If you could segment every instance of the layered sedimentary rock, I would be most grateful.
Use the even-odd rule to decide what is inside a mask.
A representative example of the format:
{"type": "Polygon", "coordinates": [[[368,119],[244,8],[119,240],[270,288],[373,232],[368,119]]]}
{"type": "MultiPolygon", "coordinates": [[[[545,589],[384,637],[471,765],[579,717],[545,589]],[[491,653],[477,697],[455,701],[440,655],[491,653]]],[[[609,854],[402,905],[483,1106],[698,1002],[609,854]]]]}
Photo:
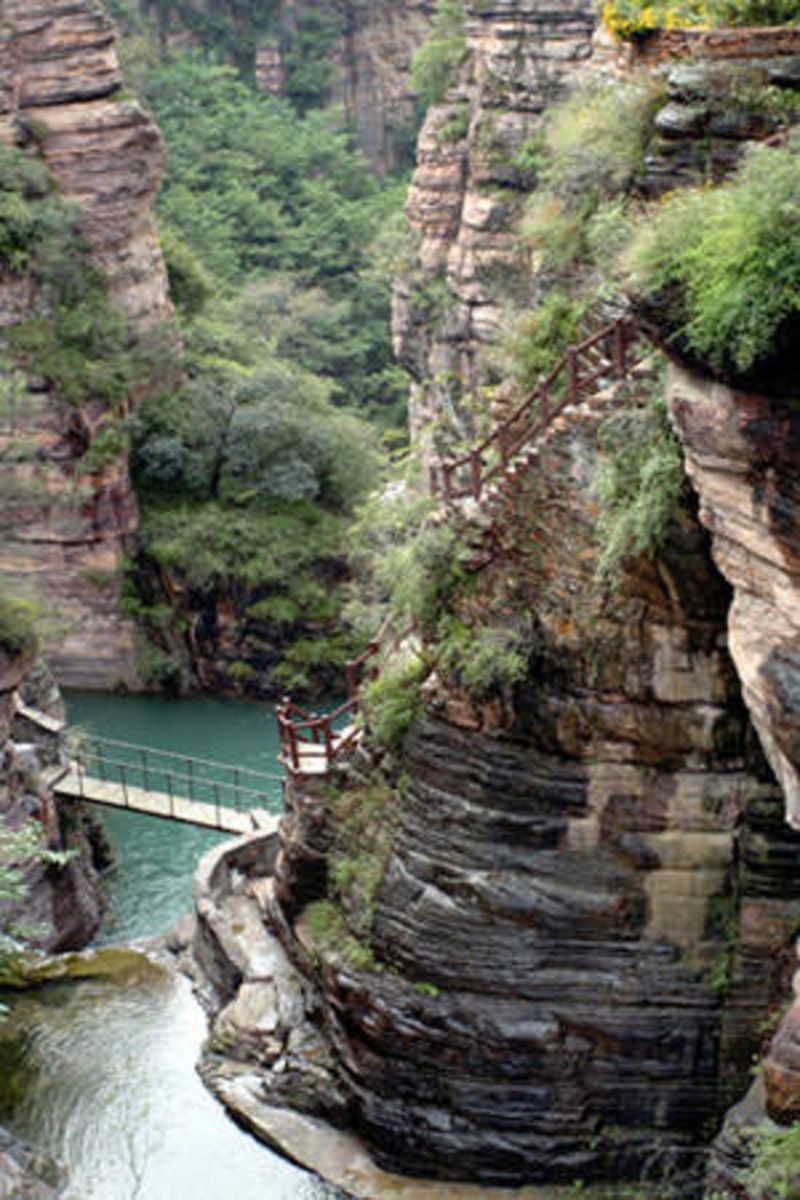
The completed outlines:
{"type": "Polygon", "coordinates": [[[515,156],[540,125],[545,109],[580,77],[593,48],[594,6],[581,0],[554,7],[523,0],[504,0],[490,6],[466,3],[466,62],[442,101],[429,109],[418,143],[417,162],[407,206],[413,241],[412,263],[396,284],[393,319],[395,351],[412,376],[411,421],[414,434],[444,413],[451,422],[468,422],[459,405],[486,377],[485,347],[496,335],[508,302],[524,303],[536,294],[528,255],[515,229],[527,184],[515,156]]]}
{"type": "MultiPolygon", "coordinates": [[[[111,300],[129,320],[134,333],[141,335],[171,316],[164,265],[156,239],[151,210],[163,160],[163,146],[155,126],[136,101],[124,95],[115,46],[115,31],[96,0],[4,0],[0,58],[0,135],[7,144],[20,146],[44,160],[65,200],[79,206],[82,230],[92,249],[93,262],[107,278],[111,300]]],[[[36,454],[21,473],[33,481],[39,500],[22,515],[12,543],[3,550],[3,571],[26,578],[58,621],[48,654],[61,682],[71,686],[111,687],[136,683],[133,630],[119,615],[119,593],[124,541],[136,526],[136,509],[123,456],[79,480],[74,466],[98,427],[103,409],[88,395],[78,409],[55,394],[30,363],[30,394],[17,411],[15,428],[3,434],[33,442],[36,454]]],[[[35,300],[28,280],[10,276],[0,279],[0,307],[3,327],[14,324],[35,300]]]]}
{"type": "Polygon", "coordinates": [[[31,821],[41,828],[42,844],[53,850],[71,849],[74,855],[60,867],[34,863],[26,868],[26,893],[15,910],[4,907],[3,922],[15,918],[34,931],[35,943],[49,952],[83,948],[99,928],[102,911],[98,885],[98,869],[108,864],[108,850],[96,827],[77,805],[69,820],[58,813],[51,784],[66,767],[66,751],[63,743],[64,715],[63,702],[44,663],[34,663],[27,654],[0,650],[0,840],[5,829],[17,829],[31,821]]]}
{"type": "Polygon", "coordinates": [[[728,620],[731,651],[755,727],[785,794],[789,821],[800,826],[800,657],[797,650],[800,631],[800,527],[798,523],[798,468],[800,464],[800,419],[793,405],[784,400],[740,392],[671,365],[668,389],[671,416],[685,448],[687,470],[700,498],[700,518],[712,534],[713,554],[734,592],[728,620]]]}
{"type": "MultiPolygon", "coordinates": [[[[734,590],[728,617],[729,643],[745,699],[763,748],[781,784],[789,821],[796,829],[800,822],[800,658],[797,653],[800,630],[800,528],[798,524],[798,467],[800,463],[800,424],[792,402],[735,389],[671,363],[667,386],[671,417],[683,443],[688,473],[700,499],[700,518],[711,534],[714,559],[734,590]]],[[[737,1196],[750,1196],[742,1175],[764,1131],[790,1125],[800,1117],[800,1005],[795,998],[768,1047],[761,1074],[743,1099],[731,1111],[715,1147],[709,1186],[737,1196]]]]}
{"type": "Polygon", "coordinates": [[[336,49],[339,71],[341,100],[352,122],[360,145],[367,157],[381,172],[406,163],[414,144],[416,103],[411,82],[411,60],[429,31],[433,5],[431,0],[414,0],[401,4],[388,0],[349,0],[343,5],[344,30],[336,49]]]}
{"type": "Polygon", "coordinates": [[[303,1038],[234,1048],[234,1056],[258,1058],[267,1095],[347,1123],[360,1133],[380,1166],[401,1172],[511,1184],[548,1179],[625,1178],[680,1179],[680,1196],[695,1194],[706,1140],[741,1087],[765,1011],[782,996],[792,964],[791,934],[800,909],[800,843],[784,824],[782,798],[759,753],[726,648],[727,586],[710,563],[706,538],[687,509],[657,566],[633,562],[610,596],[592,582],[598,549],[594,532],[597,422],[637,397],[609,391],[606,403],[563,419],[507,506],[498,551],[458,614],[468,621],[505,622],[529,613],[534,624],[526,679],[477,704],[453,678],[428,681],[424,712],[395,759],[357,759],[344,782],[345,800],[295,784],[289,789],[273,883],[261,892],[267,924],[305,976],[311,1031],[324,1039],[326,1072],[317,1048],[302,1088],[303,1038]],[[317,934],[307,906],[322,897],[340,908],[344,924],[333,939],[317,934]],[[359,803],[375,806],[349,847],[342,841],[359,803]],[[366,933],[361,879],[378,870],[366,933]],[[348,936],[368,952],[359,969],[348,936]],[[280,1091],[287,1070],[296,1082],[288,1097],[280,1091]]]}

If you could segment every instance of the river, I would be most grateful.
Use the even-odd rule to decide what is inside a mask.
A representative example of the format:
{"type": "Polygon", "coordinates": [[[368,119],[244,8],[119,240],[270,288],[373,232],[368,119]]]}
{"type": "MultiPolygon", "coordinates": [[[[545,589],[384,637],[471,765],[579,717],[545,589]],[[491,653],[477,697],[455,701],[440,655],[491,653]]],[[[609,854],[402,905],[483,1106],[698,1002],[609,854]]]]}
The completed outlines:
{"type": "MultiPolygon", "coordinates": [[[[205,1033],[205,1020],[186,979],[138,954],[120,978],[53,984],[11,999],[11,1016],[0,1028],[0,1122],[64,1164],[68,1172],[67,1200],[327,1200],[337,1194],[238,1129],[200,1083],[194,1068],[205,1033]]],[[[277,773],[277,735],[271,711],[264,706],[222,699],[161,700],[156,698],[73,695],[68,698],[69,720],[107,736],[277,773]]],[[[125,812],[102,813],[118,862],[106,882],[110,913],[97,943],[126,942],[165,933],[190,906],[192,874],[199,855],[225,836],[125,812]]],[[[280,802],[277,784],[273,800],[277,811],[280,802]]]]}

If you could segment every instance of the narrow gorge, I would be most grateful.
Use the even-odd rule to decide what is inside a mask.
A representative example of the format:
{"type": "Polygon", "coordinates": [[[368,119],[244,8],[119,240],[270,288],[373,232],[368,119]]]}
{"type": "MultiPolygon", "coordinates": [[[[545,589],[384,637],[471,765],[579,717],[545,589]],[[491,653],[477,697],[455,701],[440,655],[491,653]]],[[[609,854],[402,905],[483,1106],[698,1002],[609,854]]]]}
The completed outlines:
{"type": "MultiPolygon", "coordinates": [[[[357,1197],[483,1195],[743,1198],[797,1194],[800,1007],[791,1001],[800,926],[800,792],[796,380],[800,14],[783,0],[735,14],[728,5],[541,0],[229,5],[109,2],[127,67],[155,115],[124,87],[112,20],[95,0],[4,0],[2,142],[49,175],[17,178],[12,156],[0,185],[55,223],[53,193],[68,204],[82,266],[105,281],[102,352],[84,341],[88,376],[53,355],[40,327],[64,311],[44,234],[7,249],[0,274],[5,339],[3,584],[32,583],[50,619],[45,655],[60,685],[296,697],[348,695],[339,723],[287,702],[278,710],[285,798],[279,823],[209,852],[195,878],[194,979],[210,1013],[202,1080],[248,1130],[357,1197]],[[409,449],[397,450],[406,394],[409,449]]],[[[26,787],[27,712],[63,715],[27,661],[8,667],[5,828],[32,814],[63,845],[47,786],[26,787]]],[[[100,919],[89,889],[103,853],[84,847],[55,893],[52,950],[77,944],[100,919]],[[58,921],[85,908],[83,933],[58,921]]],[[[51,747],[30,766],[40,780],[65,752],[51,747]]]]}

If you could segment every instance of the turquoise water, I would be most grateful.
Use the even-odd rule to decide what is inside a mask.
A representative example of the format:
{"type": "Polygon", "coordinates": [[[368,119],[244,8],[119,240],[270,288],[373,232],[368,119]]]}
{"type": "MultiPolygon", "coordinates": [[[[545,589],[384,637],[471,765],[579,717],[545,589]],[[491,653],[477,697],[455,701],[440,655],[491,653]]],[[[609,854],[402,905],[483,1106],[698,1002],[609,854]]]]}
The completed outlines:
{"type": "MultiPolygon", "coordinates": [[[[281,796],[277,758],[278,741],[273,709],[266,705],[211,698],[175,700],[133,696],[107,696],[75,693],[68,697],[69,722],[103,736],[164,750],[218,760],[276,776],[269,807],[280,812],[281,796]]],[[[106,880],[109,911],[100,940],[121,941],[166,932],[191,905],[191,879],[199,856],[229,835],[153,819],[139,814],[93,808],[101,816],[114,850],[117,865],[106,880]]]]}
{"type": "MultiPolygon", "coordinates": [[[[194,1069],[206,1031],[205,1018],[184,978],[141,957],[141,968],[123,981],[95,980],[53,985],[11,999],[12,1015],[0,1029],[0,1068],[7,1076],[0,1088],[0,1120],[66,1165],[69,1177],[67,1200],[308,1200],[334,1197],[335,1192],[239,1130],[201,1084],[194,1069]]],[[[169,702],[151,698],[74,695],[68,699],[69,721],[93,728],[97,734],[221,760],[276,774],[277,737],[272,711],[265,706],[211,699],[169,702]]],[[[110,913],[100,941],[126,941],[166,932],[190,906],[192,874],[199,855],[226,836],[135,814],[98,809],[113,845],[118,863],[106,882],[110,913]]],[[[272,804],[278,809],[281,791],[276,783],[272,804]]]]}

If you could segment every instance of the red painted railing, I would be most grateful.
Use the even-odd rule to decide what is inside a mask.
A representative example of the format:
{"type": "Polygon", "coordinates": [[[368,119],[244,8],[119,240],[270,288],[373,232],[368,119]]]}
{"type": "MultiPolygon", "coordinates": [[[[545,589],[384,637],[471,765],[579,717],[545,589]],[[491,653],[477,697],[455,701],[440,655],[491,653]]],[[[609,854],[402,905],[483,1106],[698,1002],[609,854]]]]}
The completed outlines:
{"type": "Polygon", "coordinates": [[[598,380],[611,374],[622,379],[633,364],[630,352],[637,326],[631,317],[616,320],[567,350],[552,369],[523,399],[509,416],[495,427],[492,432],[465,454],[433,463],[430,468],[430,487],[433,495],[440,496],[447,502],[469,497],[479,500],[487,484],[494,478],[505,474],[513,459],[521,450],[537,440],[566,408],[579,402],[598,380]],[[560,395],[553,394],[560,383],[564,388],[560,395]],[[599,366],[598,352],[604,352],[599,366]]]}
{"type": "MultiPolygon", "coordinates": [[[[431,492],[444,498],[446,503],[469,496],[479,502],[488,482],[507,472],[517,454],[539,438],[568,406],[576,404],[597,381],[610,375],[623,379],[634,362],[631,350],[638,329],[632,318],[625,316],[569,348],[554,367],[499,425],[468,453],[433,464],[430,471],[431,492]],[[564,386],[561,394],[554,394],[560,383],[564,386]]],[[[291,774],[326,774],[359,737],[359,730],[351,721],[344,731],[336,731],[335,724],[346,715],[355,718],[364,683],[378,674],[377,655],[400,643],[412,630],[408,628],[390,638],[393,620],[390,614],[362,654],[347,664],[347,700],[331,713],[321,715],[309,713],[286,698],[277,711],[282,761],[291,774]]]]}
{"type": "Polygon", "coordinates": [[[319,755],[325,773],[330,770],[336,760],[354,744],[359,732],[352,720],[344,731],[336,731],[336,723],[346,715],[354,719],[359,707],[361,693],[364,683],[378,675],[378,665],[368,666],[380,653],[405,635],[389,637],[393,622],[391,614],[385,619],[377,633],[360,656],[348,662],[346,667],[347,699],[332,712],[324,714],[311,714],[286,697],[276,711],[281,751],[280,759],[290,772],[302,774],[304,756],[307,762],[312,755],[319,755]]]}

